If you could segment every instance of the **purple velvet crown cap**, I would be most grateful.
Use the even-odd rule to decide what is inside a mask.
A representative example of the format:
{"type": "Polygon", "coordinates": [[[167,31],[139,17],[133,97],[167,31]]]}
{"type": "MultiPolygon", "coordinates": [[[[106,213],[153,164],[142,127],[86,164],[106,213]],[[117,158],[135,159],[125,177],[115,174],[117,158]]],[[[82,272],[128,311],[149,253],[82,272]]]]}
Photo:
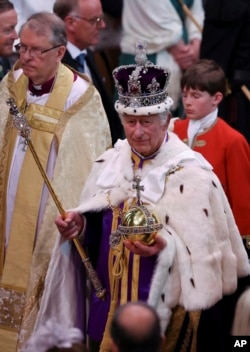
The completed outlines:
{"type": "Polygon", "coordinates": [[[167,88],[168,82],[169,84],[170,73],[169,69],[155,65],[149,61],[147,59],[145,48],[140,44],[137,48],[137,53],[135,58],[136,64],[124,65],[114,69],[113,74],[115,85],[118,91],[119,100],[116,100],[115,107],[118,112],[126,114],[139,115],[147,115],[159,113],[168,110],[173,103],[172,99],[168,97],[167,88]]]}
{"type": "Polygon", "coordinates": [[[169,72],[160,67],[152,65],[147,65],[147,67],[142,67],[139,74],[139,77],[136,77],[135,82],[132,78],[132,75],[135,70],[136,65],[128,65],[126,66],[122,66],[116,70],[114,70],[114,76],[118,83],[118,92],[123,95],[129,95],[133,96],[140,95],[146,95],[158,92],[164,92],[168,84],[169,72]]]}

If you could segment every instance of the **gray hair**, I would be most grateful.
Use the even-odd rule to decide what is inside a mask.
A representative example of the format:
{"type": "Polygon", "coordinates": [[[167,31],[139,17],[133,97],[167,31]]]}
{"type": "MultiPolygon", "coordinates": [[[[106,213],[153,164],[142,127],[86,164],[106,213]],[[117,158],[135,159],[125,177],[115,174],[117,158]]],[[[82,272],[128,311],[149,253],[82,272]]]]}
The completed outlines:
{"type": "Polygon", "coordinates": [[[164,111],[160,113],[159,112],[160,121],[161,119],[161,124],[164,125],[167,121],[171,115],[170,111],[169,110],[165,110],[167,111],[164,111]]]}
{"type": "MultiPolygon", "coordinates": [[[[171,116],[171,112],[169,110],[165,110],[167,111],[164,111],[158,114],[160,119],[161,125],[163,125],[169,120],[171,116]]],[[[122,123],[123,121],[123,117],[126,117],[127,115],[123,113],[119,113],[119,117],[121,121],[122,123]]],[[[139,116],[137,115],[136,115],[134,116],[139,116]]],[[[148,116],[150,116],[149,114],[148,116]]]]}
{"type": "Polygon", "coordinates": [[[27,27],[33,31],[36,35],[41,36],[45,36],[49,38],[49,42],[53,45],[61,45],[66,46],[67,42],[67,37],[65,27],[65,23],[56,15],[52,13],[46,12],[39,12],[30,16],[27,20],[22,26],[20,30],[21,35],[23,28],[27,27]]]}

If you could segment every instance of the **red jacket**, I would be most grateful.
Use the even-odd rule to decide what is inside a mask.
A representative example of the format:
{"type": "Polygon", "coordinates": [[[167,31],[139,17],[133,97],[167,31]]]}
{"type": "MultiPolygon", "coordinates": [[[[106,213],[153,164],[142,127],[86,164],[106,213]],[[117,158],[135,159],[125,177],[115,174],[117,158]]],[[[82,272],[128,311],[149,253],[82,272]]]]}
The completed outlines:
{"type": "MultiPolygon", "coordinates": [[[[220,180],[227,196],[240,232],[242,236],[250,234],[250,148],[245,138],[239,132],[232,128],[225,122],[219,118],[210,128],[203,132],[196,135],[193,142],[192,149],[202,154],[210,163],[213,167],[215,173],[220,180]]],[[[181,120],[177,119],[174,124],[174,131],[186,144],[188,140],[187,133],[189,119],[181,120]]]]}

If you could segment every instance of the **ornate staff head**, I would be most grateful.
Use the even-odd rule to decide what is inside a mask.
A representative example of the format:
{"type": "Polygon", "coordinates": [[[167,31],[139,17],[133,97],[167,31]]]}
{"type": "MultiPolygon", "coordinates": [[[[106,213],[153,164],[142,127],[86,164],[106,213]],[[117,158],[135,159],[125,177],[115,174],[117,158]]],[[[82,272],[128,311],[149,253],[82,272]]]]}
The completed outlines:
{"type": "Polygon", "coordinates": [[[9,98],[6,102],[9,107],[9,111],[12,116],[13,120],[13,123],[14,127],[18,129],[20,133],[21,136],[27,140],[29,139],[30,133],[30,129],[27,122],[27,118],[20,112],[13,98],[9,98]]]}

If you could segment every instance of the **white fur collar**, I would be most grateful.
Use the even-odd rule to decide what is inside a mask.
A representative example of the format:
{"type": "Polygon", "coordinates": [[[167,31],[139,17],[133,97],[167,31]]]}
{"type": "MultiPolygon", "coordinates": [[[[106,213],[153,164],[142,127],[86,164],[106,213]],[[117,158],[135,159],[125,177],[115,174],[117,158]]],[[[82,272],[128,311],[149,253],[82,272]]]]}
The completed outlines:
{"type": "MultiPolygon", "coordinates": [[[[138,170],[135,175],[133,171],[131,159],[131,148],[126,140],[119,140],[115,145],[114,152],[106,162],[101,174],[97,179],[96,184],[100,191],[105,192],[111,191],[114,187],[119,185],[122,181],[121,176],[131,182],[133,181],[133,177],[139,175],[141,178],[141,185],[143,185],[147,192],[141,194],[143,203],[144,202],[156,204],[164,193],[166,175],[181,167],[198,166],[207,169],[212,169],[211,165],[198,153],[195,152],[183,145],[183,151],[175,153],[175,142],[177,137],[174,134],[170,133],[169,141],[163,144],[158,155],[153,159],[150,165],[138,170]]],[[[134,192],[134,196],[136,196],[135,190],[134,192]]]]}

